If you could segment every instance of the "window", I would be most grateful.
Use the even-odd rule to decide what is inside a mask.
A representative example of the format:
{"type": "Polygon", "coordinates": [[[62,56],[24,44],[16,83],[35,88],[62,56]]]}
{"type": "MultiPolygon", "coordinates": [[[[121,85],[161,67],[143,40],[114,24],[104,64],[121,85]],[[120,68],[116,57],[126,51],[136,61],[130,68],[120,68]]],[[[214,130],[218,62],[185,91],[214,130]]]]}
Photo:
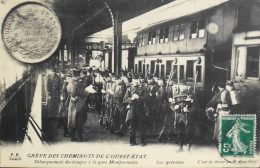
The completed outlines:
{"type": "Polygon", "coordinates": [[[161,28],[160,30],[159,43],[164,43],[168,42],[169,28],[168,27],[166,28],[161,28]]]}
{"type": "Polygon", "coordinates": [[[193,66],[194,62],[192,61],[187,61],[187,67],[186,67],[187,69],[186,73],[187,81],[192,82],[193,80],[193,66]]]}
{"type": "Polygon", "coordinates": [[[179,25],[175,25],[174,28],[173,41],[178,41],[179,40],[179,36],[180,32],[179,33],[180,28],[179,25]]]}
{"type": "Polygon", "coordinates": [[[149,31],[148,38],[148,45],[155,44],[156,36],[156,31],[155,30],[150,32],[149,31]]]}
{"type": "Polygon", "coordinates": [[[144,47],[145,43],[145,34],[143,34],[142,37],[142,44],[144,47]]]}
{"type": "Polygon", "coordinates": [[[174,26],[173,41],[183,40],[185,37],[185,24],[179,24],[174,26]]]}
{"type": "Polygon", "coordinates": [[[165,69],[164,71],[165,65],[161,65],[161,76],[162,78],[165,74],[165,69]]]}
{"type": "Polygon", "coordinates": [[[142,46],[145,45],[145,34],[139,34],[138,37],[138,46],[142,46]]]}
{"type": "Polygon", "coordinates": [[[179,40],[183,40],[185,37],[185,24],[181,24],[180,27],[180,29],[179,40]]]}
{"type": "Polygon", "coordinates": [[[134,70],[136,74],[137,72],[137,64],[135,64],[135,70],[134,70]]]}
{"type": "Polygon", "coordinates": [[[246,77],[250,77],[257,78],[259,77],[259,47],[248,47],[247,50],[247,60],[246,77]]]}
{"type": "Polygon", "coordinates": [[[192,38],[197,38],[197,21],[193,21],[192,23],[191,21],[191,38],[194,39],[192,38]]]}
{"type": "Polygon", "coordinates": [[[201,38],[205,36],[205,20],[203,19],[204,20],[199,20],[198,25],[198,37],[201,38]]]}
{"type": "Polygon", "coordinates": [[[166,76],[170,75],[172,65],[172,61],[166,61],[166,76]]]}
{"type": "Polygon", "coordinates": [[[196,20],[191,22],[191,31],[190,38],[194,39],[195,38],[201,38],[205,36],[205,20],[203,19],[199,19],[201,20],[196,20]]]}
{"type": "Polygon", "coordinates": [[[138,46],[141,46],[142,44],[142,34],[139,34],[138,37],[138,46]]]}

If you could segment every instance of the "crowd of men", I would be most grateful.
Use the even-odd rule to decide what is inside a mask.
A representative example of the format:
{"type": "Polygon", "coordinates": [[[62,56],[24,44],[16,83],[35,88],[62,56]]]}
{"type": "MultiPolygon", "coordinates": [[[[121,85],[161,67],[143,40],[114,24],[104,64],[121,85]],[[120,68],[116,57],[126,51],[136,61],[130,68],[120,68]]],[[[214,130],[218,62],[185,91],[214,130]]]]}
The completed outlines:
{"type": "MultiPolygon", "coordinates": [[[[99,124],[107,129],[111,133],[121,135],[130,135],[130,145],[136,145],[136,132],[140,130],[141,140],[141,145],[145,145],[145,138],[147,133],[153,133],[157,134],[157,141],[161,141],[163,137],[169,138],[173,134],[177,135],[179,143],[179,151],[182,151],[185,142],[190,150],[191,142],[192,115],[196,112],[197,108],[195,96],[195,89],[190,86],[173,82],[172,77],[174,73],[173,71],[167,80],[148,74],[135,74],[128,72],[122,72],[120,76],[107,70],[102,71],[97,68],[86,67],[82,69],[74,69],[67,72],[60,72],[59,76],[55,70],[51,70],[45,78],[46,101],[49,111],[55,118],[53,121],[49,120],[49,122],[54,122],[58,120],[58,126],[64,128],[64,137],[70,137],[72,141],[88,141],[82,136],[84,123],[87,121],[87,113],[94,109],[100,115],[99,124]]],[[[225,104],[229,105],[227,98],[223,98],[223,91],[224,83],[219,85],[218,93],[207,105],[208,109],[207,114],[212,115],[217,120],[219,112],[226,110],[225,104]],[[220,103],[224,107],[218,107],[220,103]]],[[[233,83],[226,86],[233,86],[233,83]]]]}

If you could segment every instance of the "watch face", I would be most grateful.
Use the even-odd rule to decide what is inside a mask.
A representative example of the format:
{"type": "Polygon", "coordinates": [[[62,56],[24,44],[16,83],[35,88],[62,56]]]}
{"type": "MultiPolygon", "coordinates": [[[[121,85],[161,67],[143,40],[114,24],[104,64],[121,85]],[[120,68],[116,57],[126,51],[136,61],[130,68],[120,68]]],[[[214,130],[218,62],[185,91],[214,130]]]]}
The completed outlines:
{"type": "Polygon", "coordinates": [[[27,63],[37,63],[45,60],[51,56],[54,53],[58,46],[61,38],[61,26],[57,16],[52,10],[39,3],[34,3],[29,3],[21,4],[12,9],[7,15],[4,20],[1,33],[4,44],[7,50],[12,56],[20,61],[27,63]]]}

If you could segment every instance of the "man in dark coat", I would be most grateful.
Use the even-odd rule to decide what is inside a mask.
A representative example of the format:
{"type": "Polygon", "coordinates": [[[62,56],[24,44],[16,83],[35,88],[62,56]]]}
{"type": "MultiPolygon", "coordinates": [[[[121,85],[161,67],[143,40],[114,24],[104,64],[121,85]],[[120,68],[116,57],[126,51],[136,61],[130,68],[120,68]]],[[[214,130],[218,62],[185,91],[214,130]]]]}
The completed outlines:
{"type": "Polygon", "coordinates": [[[70,129],[71,133],[71,141],[84,141],[87,139],[83,139],[82,132],[83,134],[83,127],[85,122],[87,118],[86,106],[85,103],[87,95],[87,94],[84,89],[83,82],[81,82],[79,81],[80,71],[78,70],[73,70],[73,76],[72,80],[70,84],[68,84],[67,89],[70,96],[70,99],[68,113],[68,128],[70,129]],[[78,138],[76,140],[75,134],[76,130],[78,134],[78,138]]]}
{"type": "Polygon", "coordinates": [[[61,87],[60,77],[57,75],[56,70],[57,69],[53,69],[49,72],[51,73],[46,77],[46,86],[45,91],[46,89],[47,105],[48,109],[46,113],[44,114],[44,118],[45,118],[49,119],[45,121],[44,119],[43,124],[43,130],[47,131],[46,132],[46,134],[50,141],[57,141],[56,137],[58,129],[56,128],[57,126],[57,116],[59,111],[60,95],[60,89],[61,91],[60,85],[61,87]]]}
{"type": "Polygon", "coordinates": [[[126,118],[126,122],[129,127],[130,137],[130,144],[132,145],[136,145],[136,131],[139,129],[141,133],[141,144],[144,145],[145,135],[145,119],[144,104],[147,100],[148,96],[148,92],[147,92],[140,87],[139,88],[140,84],[138,81],[137,76],[134,76],[133,78],[132,85],[126,92],[126,93],[124,97],[124,102],[128,104],[128,109],[126,118]]]}

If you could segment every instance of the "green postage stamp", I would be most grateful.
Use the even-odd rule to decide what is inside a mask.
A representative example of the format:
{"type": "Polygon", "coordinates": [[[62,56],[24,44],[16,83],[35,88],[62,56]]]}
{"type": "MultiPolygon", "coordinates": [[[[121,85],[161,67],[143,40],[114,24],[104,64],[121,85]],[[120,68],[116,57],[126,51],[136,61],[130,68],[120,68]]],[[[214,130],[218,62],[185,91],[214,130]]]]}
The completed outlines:
{"type": "Polygon", "coordinates": [[[239,156],[252,157],[254,156],[256,139],[255,132],[256,134],[256,115],[229,115],[227,116],[223,116],[221,120],[221,140],[219,146],[221,156],[225,157],[226,156],[239,156]]]}

